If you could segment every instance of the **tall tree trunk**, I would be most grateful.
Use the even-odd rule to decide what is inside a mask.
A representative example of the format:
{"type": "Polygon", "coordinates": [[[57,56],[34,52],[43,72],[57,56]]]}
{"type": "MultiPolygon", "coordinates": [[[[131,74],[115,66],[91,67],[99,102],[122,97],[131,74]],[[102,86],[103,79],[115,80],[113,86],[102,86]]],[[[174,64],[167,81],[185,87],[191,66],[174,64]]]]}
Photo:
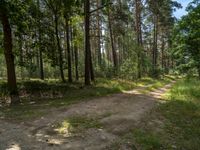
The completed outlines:
{"type": "Polygon", "coordinates": [[[10,94],[11,101],[11,105],[20,103],[20,101],[18,93],[16,81],[16,77],[14,61],[14,56],[12,50],[13,45],[12,44],[12,33],[9,21],[7,14],[7,12],[4,8],[3,11],[1,8],[0,13],[0,19],[2,23],[3,27],[4,41],[3,43],[4,47],[4,53],[6,61],[7,71],[7,78],[8,86],[10,94]]]}
{"type": "Polygon", "coordinates": [[[57,44],[57,46],[59,54],[59,61],[60,73],[62,81],[63,82],[65,82],[64,74],[63,69],[63,62],[62,49],[60,45],[60,42],[58,30],[58,16],[57,15],[53,16],[55,17],[54,22],[55,20],[55,29],[57,44]]]}
{"type": "MultiPolygon", "coordinates": [[[[101,48],[101,31],[100,16],[100,12],[98,9],[97,14],[97,35],[98,41],[97,39],[98,49],[98,64],[100,67],[102,63],[101,48]]],[[[97,0],[97,7],[101,6],[100,5],[100,0],[97,0]]]]}
{"type": "MultiPolygon", "coordinates": [[[[79,62],[78,57],[78,51],[77,42],[75,42],[74,45],[74,56],[75,62],[74,60],[75,64],[75,73],[76,81],[80,80],[79,79],[78,65],[78,60],[79,62]]],[[[77,38],[77,30],[75,26],[73,29],[73,38],[77,38]]]]}
{"type": "MultiPolygon", "coordinates": [[[[75,59],[74,60],[75,56],[74,45],[74,38],[73,40],[74,36],[74,32],[73,34],[74,31],[72,26],[70,26],[70,38],[71,52],[71,64],[72,68],[71,66],[72,70],[71,68],[72,72],[72,80],[73,78],[73,73],[74,69],[73,65],[75,62],[74,63],[75,59]]],[[[72,24],[72,22],[69,23],[72,24]]]]}
{"type": "MultiPolygon", "coordinates": [[[[40,76],[40,57],[39,59],[40,55],[40,53],[39,55],[40,51],[39,53],[40,49],[36,47],[35,46],[34,51],[38,52],[37,53],[35,58],[33,58],[33,65],[35,61],[35,63],[38,69],[37,72],[38,70],[38,76],[40,76]]],[[[36,30],[35,32],[37,32],[36,30]]],[[[38,39],[37,38],[37,40],[38,40],[38,39]]]]}
{"type": "Polygon", "coordinates": [[[110,11],[108,8],[108,23],[110,35],[111,45],[112,50],[113,62],[114,68],[116,72],[118,64],[117,58],[117,54],[115,49],[114,40],[112,28],[112,23],[110,11]]]}
{"type": "Polygon", "coordinates": [[[93,67],[92,57],[91,48],[89,52],[90,52],[89,58],[90,56],[90,73],[91,81],[93,81],[94,83],[95,79],[93,67]]]}
{"type": "Polygon", "coordinates": [[[135,0],[135,18],[136,18],[135,22],[136,30],[136,34],[137,44],[139,48],[137,53],[138,53],[138,78],[141,78],[142,66],[142,55],[141,57],[142,52],[141,52],[143,44],[142,40],[142,36],[141,21],[141,8],[142,10],[141,6],[142,8],[141,4],[142,6],[141,0],[135,0]]]}
{"type": "Polygon", "coordinates": [[[90,54],[91,56],[90,47],[90,2],[89,0],[85,0],[85,9],[84,7],[85,11],[85,85],[90,85],[91,83],[91,63],[90,58],[91,58],[90,54]]]}
{"type": "Polygon", "coordinates": [[[79,80],[79,76],[78,67],[78,49],[76,45],[74,46],[75,56],[75,75],[77,82],[79,80]]]}
{"type": "Polygon", "coordinates": [[[43,47],[41,43],[42,39],[41,41],[41,31],[40,16],[40,0],[37,0],[38,10],[38,17],[37,15],[38,19],[38,34],[39,48],[39,57],[40,71],[40,79],[43,80],[44,80],[44,75],[43,62],[42,47],[43,47]]]}
{"type": "MultiPolygon", "coordinates": [[[[43,55],[42,55],[42,50],[41,49],[39,50],[39,59],[41,60],[39,61],[40,62],[40,78],[41,80],[44,80],[44,69],[43,69],[43,55]]],[[[41,47],[40,47],[41,48],[41,47]]]]}
{"type": "Polygon", "coordinates": [[[162,35],[162,39],[161,48],[161,56],[162,54],[161,59],[162,69],[165,69],[165,67],[164,63],[165,57],[164,53],[165,45],[164,35],[162,35]]]}
{"type": "Polygon", "coordinates": [[[21,32],[19,35],[19,43],[18,41],[19,47],[19,54],[20,52],[19,56],[19,60],[20,62],[19,61],[20,67],[21,77],[22,81],[24,79],[23,72],[23,62],[24,64],[23,59],[23,38],[21,32]]]}
{"type": "Polygon", "coordinates": [[[154,22],[153,37],[153,63],[152,61],[153,65],[153,76],[156,77],[158,76],[157,71],[157,60],[158,56],[157,47],[157,38],[158,32],[157,34],[158,30],[158,17],[155,13],[153,19],[154,17],[154,22]]]}
{"type": "Polygon", "coordinates": [[[72,70],[71,57],[70,42],[70,38],[69,25],[69,21],[66,17],[65,23],[66,21],[66,33],[67,47],[67,52],[68,56],[67,54],[68,58],[67,56],[68,62],[68,82],[71,83],[72,83],[72,70]]]}

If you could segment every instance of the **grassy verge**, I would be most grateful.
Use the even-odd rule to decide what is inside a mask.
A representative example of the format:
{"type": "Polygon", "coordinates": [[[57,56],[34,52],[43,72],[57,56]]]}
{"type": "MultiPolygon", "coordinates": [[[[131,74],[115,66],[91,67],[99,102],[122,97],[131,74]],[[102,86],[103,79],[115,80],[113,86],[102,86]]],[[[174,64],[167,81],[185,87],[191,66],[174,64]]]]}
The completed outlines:
{"type": "Polygon", "coordinates": [[[55,125],[54,126],[54,131],[55,131],[60,134],[67,136],[71,136],[69,135],[74,134],[82,132],[86,130],[86,129],[95,128],[102,128],[102,124],[99,122],[97,118],[93,118],[79,117],[73,117],[65,119],[63,121],[55,125]]]}
{"type": "Polygon", "coordinates": [[[34,93],[45,93],[45,92],[49,93],[58,91],[62,91],[63,95],[61,95],[61,98],[42,98],[36,94],[31,97],[26,98],[22,100],[22,104],[18,106],[12,107],[0,108],[0,118],[13,119],[20,120],[27,119],[31,119],[35,117],[39,117],[47,113],[49,108],[53,108],[58,107],[65,106],[82,101],[85,101],[95,97],[105,96],[110,94],[122,92],[126,90],[130,90],[139,87],[144,87],[150,85],[148,88],[151,90],[162,86],[168,83],[172,80],[170,76],[165,76],[167,77],[157,80],[149,78],[144,78],[137,82],[117,79],[107,80],[109,79],[97,79],[96,83],[89,87],[84,87],[78,83],[69,85],[58,83],[46,83],[38,81],[30,82],[24,84],[20,83],[22,88],[27,90],[28,88],[29,93],[33,92],[34,93]]]}
{"type": "Polygon", "coordinates": [[[144,150],[164,150],[162,149],[171,150],[177,149],[179,150],[183,149],[188,150],[198,150],[200,146],[200,81],[194,78],[192,79],[183,79],[177,82],[170,92],[167,93],[164,98],[166,102],[161,104],[154,110],[144,118],[144,120],[137,129],[135,129],[130,133],[123,138],[127,139],[124,141],[131,141],[141,149],[144,150]]]}

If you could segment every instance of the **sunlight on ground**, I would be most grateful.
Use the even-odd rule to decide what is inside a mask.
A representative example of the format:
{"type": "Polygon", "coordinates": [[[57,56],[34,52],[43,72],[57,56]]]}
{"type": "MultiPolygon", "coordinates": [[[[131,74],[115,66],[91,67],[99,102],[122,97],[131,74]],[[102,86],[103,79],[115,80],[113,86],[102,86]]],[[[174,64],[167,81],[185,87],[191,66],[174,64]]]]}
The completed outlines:
{"type": "Polygon", "coordinates": [[[157,99],[161,99],[163,96],[163,92],[169,88],[170,88],[170,85],[167,85],[167,86],[160,89],[157,89],[162,86],[164,85],[160,84],[159,83],[158,87],[153,87],[152,85],[146,86],[141,86],[141,88],[129,91],[123,91],[123,93],[128,94],[133,94],[137,95],[142,94],[149,94],[153,97],[157,99]]]}
{"type": "Polygon", "coordinates": [[[72,136],[71,135],[70,130],[72,127],[70,123],[66,120],[64,121],[60,124],[58,128],[54,129],[54,131],[59,132],[57,133],[62,134],[66,137],[72,136]]]}
{"type": "Polygon", "coordinates": [[[47,142],[50,144],[59,145],[63,144],[64,141],[59,139],[51,139],[47,142]]]}
{"type": "MultiPolygon", "coordinates": [[[[200,113],[200,107],[199,103],[200,95],[200,83],[197,79],[193,78],[194,79],[182,79],[177,81],[170,89],[167,93],[162,96],[158,101],[162,103],[149,114],[148,115],[148,119],[145,118],[139,126],[133,130],[132,134],[126,139],[134,139],[140,147],[145,150],[154,149],[154,150],[163,149],[180,149],[195,150],[199,149],[199,143],[200,139],[199,135],[200,113]]],[[[152,96],[154,95],[159,97],[159,93],[162,93],[162,87],[160,90],[156,90],[152,96]]]]}
{"type": "Polygon", "coordinates": [[[5,149],[8,150],[21,150],[20,146],[18,145],[20,144],[14,143],[10,145],[9,148],[5,149]]]}
{"type": "Polygon", "coordinates": [[[136,89],[136,90],[127,91],[123,91],[123,93],[128,94],[136,94],[137,95],[142,93],[140,91],[136,89]]]}

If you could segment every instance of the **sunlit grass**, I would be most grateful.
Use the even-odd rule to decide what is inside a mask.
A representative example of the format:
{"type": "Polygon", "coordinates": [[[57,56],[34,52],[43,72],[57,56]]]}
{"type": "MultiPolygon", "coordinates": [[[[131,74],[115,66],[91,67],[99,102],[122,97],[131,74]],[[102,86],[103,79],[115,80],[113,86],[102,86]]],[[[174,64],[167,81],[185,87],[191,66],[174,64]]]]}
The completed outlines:
{"type": "Polygon", "coordinates": [[[140,90],[141,93],[148,94],[148,93],[153,91],[157,89],[162,87],[167,84],[170,83],[176,79],[172,76],[168,77],[170,76],[165,76],[160,79],[145,78],[143,79],[139,82],[138,83],[139,86],[141,87],[145,87],[144,89],[140,90]]]}
{"type": "Polygon", "coordinates": [[[168,99],[173,99],[178,100],[191,101],[195,102],[194,101],[200,98],[200,81],[197,79],[184,79],[186,80],[182,80],[175,85],[170,92],[169,94],[168,92],[168,99]]]}
{"type": "Polygon", "coordinates": [[[65,134],[66,136],[70,136],[71,134],[72,127],[69,121],[68,120],[64,120],[64,121],[57,125],[56,129],[53,129],[60,134],[65,134]]]}
{"type": "Polygon", "coordinates": [[[166,103],[160,104],[151,114],[147,115],[141,125],[137,128],[133,129],[133,131],[127,135],[126,140],[130,140],[137,143],[139,148],[145,150],[161,150],[165,149],[170,150],[179,149],[194,150],[198,150],[200,146],[200,86],[200,80],[194,78],[191,79],[183,79],[179,80],[165,96],[166,103]]]}
{"type": "Polygon", "coordinates": [[[24,82],[20,83],[21,88],[28,90],[30,92],[34,93],[29,97],[22,98],[22,104],[18,106],[7,108],[1,108],[0,113],[0,117],[3,118],[20,120],[33,118],[38,117],[45,114],[48,109],[54,107],[58,107],[67,106],[78,102],[83,101],[91,100],[91,98],[99,97],[115,93],[123,92],[127,90],[131,90],[138,87],[145,87],[148,92],[160,87],[172,81],[167,78],[160,79],[158,80],[149,78],[145,78],[138,81],[137,82],[128,80],[116,79],[108,79],[98,78],[94,84],[88,87],[84,87],[81,83],[67,84],[63,84],[54,80],[47,82],[42,81],[38,80],[33,82],[33,81],[24,82]],[[46,98],[40,97],[40,93],[43,94],[50,94],[46,96],[50,96],[52,98],[46,98]],[[53,93],[59,93],[60,98],[54,98],[53,93]]]}
{"type": "Polygon", "coordinates": [[[77,116],[79,117],[72,117],[65,119],[61,122],[55,125],[55,129],[54,130],[60,134],[62,134],[66,136],[70,136],[74,133],[79,133],[87,129],[94,128],[101,128],[102,126],[102,125],[98,120],[97,118],[91,118],[83,117],[77,116]]]}

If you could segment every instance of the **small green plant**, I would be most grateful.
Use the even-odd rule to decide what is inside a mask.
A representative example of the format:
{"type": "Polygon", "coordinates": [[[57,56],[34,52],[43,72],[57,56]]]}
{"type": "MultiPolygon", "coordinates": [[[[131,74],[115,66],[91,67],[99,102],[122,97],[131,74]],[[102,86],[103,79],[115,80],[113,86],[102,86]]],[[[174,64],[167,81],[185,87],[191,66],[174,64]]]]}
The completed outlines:
{"type": "Polygon", "coordinates": [[[72,117],[65,119],[60,123],[59,122],[56,126],[55,124],[55,131],[56,131],[60,134],[65,134],[70,135],[70,134],[84,131],[85,129],[96,128],[101,128],[102,126],[102,124],[97,120],[99,119],[94,118],[90,118],[82,117],[78,116],[80,117],[72,117]]]}

